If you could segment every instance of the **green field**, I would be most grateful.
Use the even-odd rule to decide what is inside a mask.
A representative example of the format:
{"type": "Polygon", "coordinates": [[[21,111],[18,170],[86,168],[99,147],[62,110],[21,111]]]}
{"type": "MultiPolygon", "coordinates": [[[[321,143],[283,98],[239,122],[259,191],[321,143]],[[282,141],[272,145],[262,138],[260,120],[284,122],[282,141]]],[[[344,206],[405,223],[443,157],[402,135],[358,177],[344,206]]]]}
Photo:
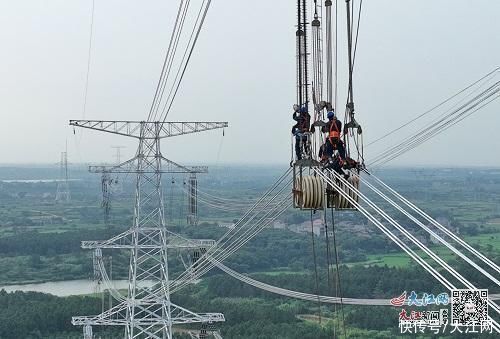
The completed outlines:
{"type": "Polygon", "coordinates": [[[403,253],[393,253],[395,254],[379,255],[371,255],[367,256],[369,260],[347,264],[350,266],[361,265],[373,265],[395,267],[399,268],[402,267],[406,267],[411,263],[411,258],[407,254],[403,253]]]}
{"type": "Polygon", "coordinates": [[[475,236],[469,236],[464,239],[466,241],[473,246],[476,245],[482,246],[486,246],[490,245],[493,249],[500,250],[500,232],[496,233],[493,233],[483,234],[475,236]]]}
{"type": "MultiPolygon", "coordinates": [[[[406,252],[397,252],[399,253],[381,254],[372,254],[367,256],[367,260],[348,264],[349,266],[360,265],[373,265],[394,267],[399,268],[406,267],[414,262],[406,252]]],[[[491,233],[474,236],[469,236],[463,237],[464,240],[475,248],[484,252],[482,249],[486,248],[500,253],[500,232],[497,233],[491,233]]],[[[448,262],[451,260],[458,258],[457,256],[444,246],[431,246],[430,249],[444,260],[448,262]]],[[[417,249],[416,253],[421,256],[426,257],[423,251],[417,249]]],[[[462,250],[458,246],[457,249],[462,250]]],[[[467,255],[463,250],[461,251],[467,255]]]]}

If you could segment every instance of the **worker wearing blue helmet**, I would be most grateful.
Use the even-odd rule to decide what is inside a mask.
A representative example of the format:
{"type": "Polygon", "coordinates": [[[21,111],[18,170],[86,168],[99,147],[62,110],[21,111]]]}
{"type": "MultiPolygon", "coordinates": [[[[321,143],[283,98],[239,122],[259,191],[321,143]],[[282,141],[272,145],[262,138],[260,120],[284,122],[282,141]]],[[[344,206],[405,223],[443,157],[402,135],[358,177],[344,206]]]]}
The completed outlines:
{"type": "Polygon", "coordinates": [[[329,133],[325,141],[326,147],[326,151],[329,157],[332,157],[335,150],[339,151],[340,158],[345,159],[346,155],[344,144],[342,140],[341,141],[342,121],[338,120],[333,110],[327,113],[328,122],[322,128],[322,133],[329,133]]]}
{"type": "MultiPolygon", "coordinates": [[[[301,147],[301,143],[303,143],[304,147],[307,147],[307,137],[304,133],[309,132],[310,128],[310,121],[311,117],[308,111],[307,104],[300,106],[296,104],[293,107],[294,110],[292,118],[297,122],[292,128],[292,133],[295,137],[295,151],[297,160],[302,160],[301,147]]],[[[310,150],[306,149],[306,153],[310,150]]]]}

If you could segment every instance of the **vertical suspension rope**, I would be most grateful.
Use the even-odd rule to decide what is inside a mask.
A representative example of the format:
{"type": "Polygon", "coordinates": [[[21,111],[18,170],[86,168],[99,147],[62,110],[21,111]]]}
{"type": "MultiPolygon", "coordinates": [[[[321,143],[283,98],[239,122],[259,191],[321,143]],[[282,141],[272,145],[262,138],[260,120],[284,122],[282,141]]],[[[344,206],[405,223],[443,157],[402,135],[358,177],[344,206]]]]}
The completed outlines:
{"type": "MultiPolygon", "coordinates": [[[[312,51],[313,83],[313,103],[316,104],[320,102],[323,97],[323,86],[322,65],[323,61],[322,54],[322,30],[320,18],[318,12],[318,5],[317,0],[314,0],[314,15],[313,20],[311,25],[312,37],[312,51]]],[[[315,117],[314,121],[317,121],[318,119],[316,107],[315,107],[315,117]]]]}
{"type": "MultiPolygon", "coordinates": [[[[318,45],[317,41],[318,37],[318,29],[319,21],[317,17],[317,10],[315,16],[312,22],[311,33],[312,38],[311,39],[312,69],[313,73],[312,80],[312,93],[313,103],[317,103],[318,87],[319,83],[318,82],[318,60],[317,49],[318,45]]],[[[316,110],[314,108],[314,117],[313,121],[317,121],[316,110]]]]}
{"type": "Polygon", "coordinates": [[[345,318],[343,300],[343,296],[342,292],[340,275],[339,264],[339,257],[337,248],[336,237],[335,223],[334,212],[333,208],[331,208],[332,228],[334,245],[334,249],[336,268],[336,281],[339,293],[341,304],[340,302],[341,307],[342,323],[344,335],[345,338],[347,338],[347,333],[346,331],[345,318]]]}
{"type": "Polygon", "coordinates": [[[332,57],[332,15],[331,17],[332,1],[330,0],[325,1],[326,13],[326,60],[327,72],[326,70],[327,76],[327,101],[332,104],[333,101],[333,92],[332,57]]]}
{"type": "MultiPolygon", "coordinates": [[[[109,301],[108,299],[109,308],[107,309],[111,309],[113,306],[113,300],[111,292],[108,289],[108,295],[109,301]]],[[[109,270],[110,274],[109,275],[111,281],[113,281],[112,270],[112,257],[110,254],[109,259],[110,266],[109,270]]]]}
{"type": "MultiPolygon", "coordinates": [[[[322,11],[322,7],[320,3],[319,7],[321,12],[320,17],[321,20],[320,25],[318,31],[318,86],[318,102],[319,100],[320,102],[324,95],[323,93],[324,89],[323,66],[324,68],[323,61],[323,35],[323,27],[322,20],[323,22],[322,11]]],[[[323,117],[320,118],[323,119],[323,117]]]]}
{"type": "Polygon", "coordinates": [[[317,265],[317,261],[314,236],[313,217],[313,213],[311,209],[310,214],[311,227],[312,247],[313,258],[314,264],[315,282],[316,292],[318,303],[318,310],[319,322],[321,325],[321,301],[319,295],[320,295],[319,290],[319,283],[317,265]]]}
{"type": "Polygon", "coordinates": [[[303,38],[303,52],[304,74],[304,104],[308,104],[307,103],[309,99],[308,86],[308,56],[307,49],[308,51],[307,44],[307,13],[306,6],[307,0],[303,0],[302,13],[303,29],[304,33],[303,38]]]}
{"type": "MultiPolygon", "coordinates": [[[[328,290],[331,291],[331,296],[336,296],[339,294],[334,290],[334,286],[332,278],[334,274],[333,273],[333,269],[331,266],[332,259],[331,258],[331,253],[329,235],[327,217],[327,198],[324,201],[324,212],[323,212],[325,231],[326,248],[327,258],[327,272],[328,286],[328,290]]],[[[333,322],[333,332],[334,330],[333,336],[335,339],[336,335],[336,329],[335,322],[333,322]]],[[[337,305],[335,302],[334,307],[334,313],[337,314],[337,305]]]]}
{"type": "Polygon", "coordinates": [[[334,58],[335,69],[334,72],[335,91],[334,98],[334,102],[333,106],[335,111],[337,110],[338,92],[338,39],[338,0],[335,0],[335,27],[334,58]]]}
{"type": "Polygon", "coordinates": [[[357,48],[359,33],[360,24],[361,12],[362,8],[363,0],[360,0],[360,2],[358,12],[357,26],[356,31],[356,35],[354,43],[353,60],[353,69],[356,57],[357,48]]]}
{"type": "Polygon", "coordinates": [[[297,55],[297,82],[298,98],[297,102],[301,107],[303,103],[303,90],[302,85],[303,81],[302,76],[303,78],[302,51],[302,44],[303,36],[304,32],[302,31],[301,16],[301,0],[297,0],[297,29],[296,33],[297,55]]]}
{"type": "Polygon", "coordinates": [[[330,247],[328,233],[328,227],[326,223],[326,212],[325,214],[325,220],[324,218],[325,226],[325,237],[326,243],[327,263],[327,277],[328,289],[333,291],[333,285],[331,284],[330,265],[330,247]]]}
{"type": "MultiPolygon", "coordinates": [[[[314,122],[321,120],[323,120],[323,112],[319,110],[317,105],[323,100],[323,62],[322,23],[319,14],[318,6],[318,0],[313,0],[312,4],[314,9],[313,19],[311,23],[311,42],[313,79],[312,82],[312,98],[314,114],[314,122]]],[[[318,147],[322,144],[322,133],[316,133],[312,139],[312,153],[313,159],[317,154],[318,147]]]]}
{"type": "Polygon", "coordinates": [[[86,80],[84,93],[83,112],[82,110],[83,119],[85,119],[86,111],[87,101],[89,82],[90,69],[91,63],[92,49],[93,33],[95,6],[95,0],[92,1],[91,20],[90,28],[89,45],[88,52],[87,65],[86,80]]]}
{"type": "Polygon", "coordinates": [[[101,294],[101,313],[104,313],[105,309],[105,291],[102,291],[101,294]]]}
{"type": "MultiPolygon", "coordinates": [[[[352,13],[351,8],[352,4],[351,0],[346,0],[346,23],[347,27],[348,63],[348,88],[346,108],[344,119],[344,129],[348,122],[352,121],[354,113],[352,76],[353,72],[352,47],[352,13]]],[[[348,130],[348,132],[344,135],[346,136],[345,141],[346,155],[350,158],[350,139],[353,135],[352,131],[348,130]]]]}
{"type": "Polygon", "coordinates": [[[299,29],[297,29],[296,34],[296,102],[299,106],[301,103],[301,99],[302,95],[301,88],[301,74],[300,59],[299,34],[299,29]]]}
{"type": "Polygon", "coordinates": [[[349,73],[348,96],[348,103],[353,103],[353,97],[352,74],[353,70],[352,49],[352,33],[351,10],[351,0],[346,0],[347,20],[346,25],[347,23],[347,29],[348,49],[348,53],[349,73]]]}

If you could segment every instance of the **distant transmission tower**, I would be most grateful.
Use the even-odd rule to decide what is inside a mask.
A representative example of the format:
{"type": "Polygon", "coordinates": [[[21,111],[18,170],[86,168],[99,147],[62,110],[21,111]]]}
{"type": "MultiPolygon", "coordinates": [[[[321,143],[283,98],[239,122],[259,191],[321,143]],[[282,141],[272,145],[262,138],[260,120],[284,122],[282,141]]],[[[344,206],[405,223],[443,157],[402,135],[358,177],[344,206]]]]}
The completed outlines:
{"type": "MultiPolygon", "coordinates": [[[[197,323],[204,329],[216,322],[225,321],[222,313],[195,313],[172,303],[170,299],[170,285],[168,263],[168,249],[187,249],[197,251],[203,251],[215,245],[215,241],[186,239],[168,230],[165,223],[164,201],[161,177],[163,173],[179,173],[184,174],[205,173],[209,170],[205,166],[185,167],[163,157],[160,148],[160,140],[163,138],[227,127],[227,122],[155,122],[70,120],[70,125],[136,138],[139,144],[136,154],[132,159],[114,166],[91,166],[89,171],[99,173],[133,173],[136,178],[135,201],[133,223],[128,230],[106,241],[83,241],[81,247],[98,251],[105,249],[130,249],[129,279],[127,296],[120,296],[118,291],[113,291],[119,301],[117,305],[97,316],[81,317],[73,317],[72,323],[83,327],[85,338],[92,338],[92,326],[125,326],[124,338],[172,338],[172,325],[197,323]]],[[[100,262],[96,266],[106,281],[107,275],[100,262]]],[[[97,261],[101,260],[101,256],[95,256],[97,261]]]]}
{"type": "Polygon", "coordinates": [[[116,150],[115,158],[116,160],[116,164],[120,164],[121,162],[121,149],[127,148],[124,146],[112,146],[110,147],[116,150]]]}
{"type": "Polygon", "coordinates": [[[61,152],[60,169],[60,176],[57,185],[56,198],[56,202],[69,202],[71,198],[70,194],[69,185],[68,169],[68,165],[67,148],[65,152],[61,152]]]}

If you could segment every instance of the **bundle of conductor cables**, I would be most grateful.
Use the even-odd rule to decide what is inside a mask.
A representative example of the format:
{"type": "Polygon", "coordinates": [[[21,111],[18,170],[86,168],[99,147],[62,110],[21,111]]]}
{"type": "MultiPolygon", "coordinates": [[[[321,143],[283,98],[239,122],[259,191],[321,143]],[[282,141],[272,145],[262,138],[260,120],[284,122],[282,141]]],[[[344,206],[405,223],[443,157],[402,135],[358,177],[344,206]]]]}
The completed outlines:
{"type": "Polygon", "coordinates": [[[389,137],[394,137],[395,133],[413,126],[418,122],[422,122],[424,118],[437,113],[437,117],[435,117],[429,122],[394,145],[387,148],[369,160],[366,165],[373,167],[385,164],[397,158],[445,131],[452,127],[496,100],[500,97],[500,80],[498,79],[500,74],[500,68],[498,67],[492,71],[429,110],[419,115],[395,129],[385,134],[367,145],[369,147],[389,137]]]}

